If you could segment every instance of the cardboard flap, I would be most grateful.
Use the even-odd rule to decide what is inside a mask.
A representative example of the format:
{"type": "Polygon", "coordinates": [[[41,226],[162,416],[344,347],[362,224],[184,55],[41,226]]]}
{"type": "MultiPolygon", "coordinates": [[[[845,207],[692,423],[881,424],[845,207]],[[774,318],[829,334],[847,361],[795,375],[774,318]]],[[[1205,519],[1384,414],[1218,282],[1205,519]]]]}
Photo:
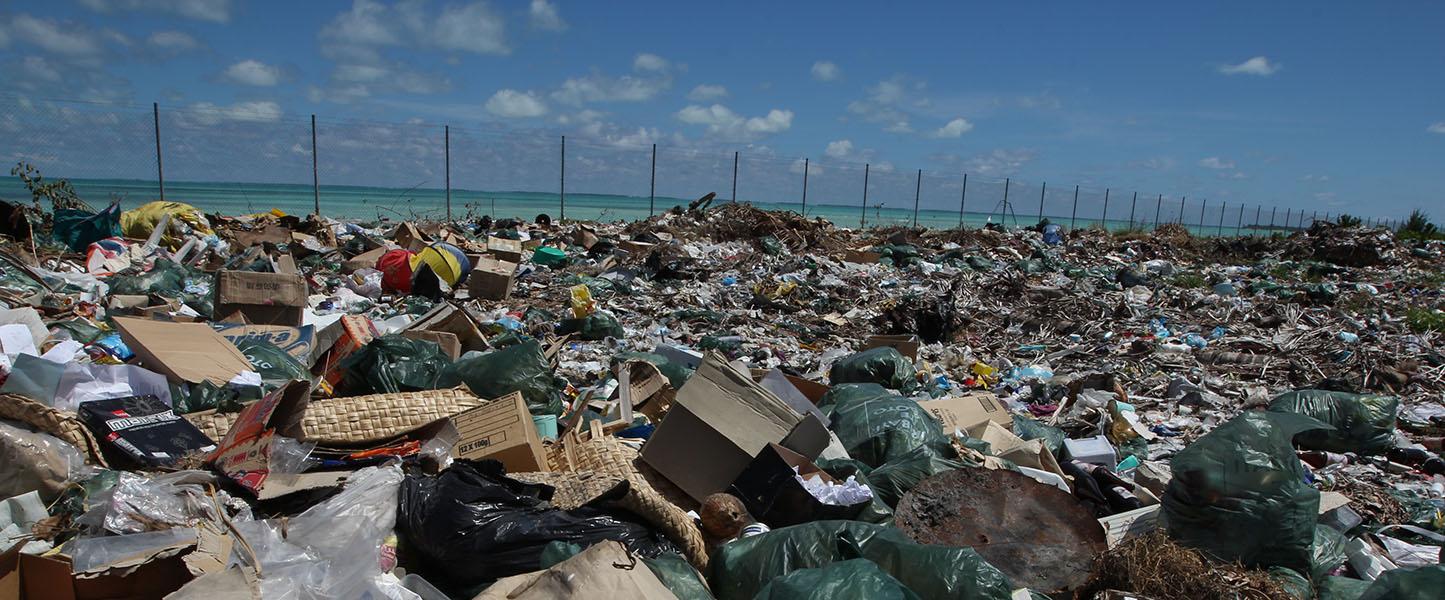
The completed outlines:
{"type": "Polygon", "coordinates": [[[702,420],[713,425],[738,447],[753,453],[759,451],[769,443],[783,439],[803,418],[787,404],[771,392],[754,382],[749,373],[733,368],[720,353],[708,352],[699,368],[678,393],[675,404],[684,406],[702,420]]]}
{"type": "Polygon", "coordinates": [[[155,321],[138,318],[117,317],[113,321],[123,340],[137,355],[142,366],[162,373],[173,379],[195,383],[208,381],[223,386],[241,372],[252,370],[250,363],[238,349],[205,323],[182,323],[155,321]]]}
{"type": "Polygon", "coordinates": [[[310,395],[310,383],[303,381],[293,381],[243,409],[215,451],[208,457],[208,461],[229,477],[254,492],[260,492],[269,475],[269,455],[272,436],[279,435],[299,440],[304,437],[301,424],[310,395]]]}
{"type": "Polygon", "coordinates": [[[955,429],[960,429],[975,437],[974,430],[990,420],[1011,429],[1012,418],[1007,409],[992,392],[972,392],[959,397],[920,401],[919,404],[931,415],[942,423],[943,431],[947,434],[952,434],[955,429]]]}

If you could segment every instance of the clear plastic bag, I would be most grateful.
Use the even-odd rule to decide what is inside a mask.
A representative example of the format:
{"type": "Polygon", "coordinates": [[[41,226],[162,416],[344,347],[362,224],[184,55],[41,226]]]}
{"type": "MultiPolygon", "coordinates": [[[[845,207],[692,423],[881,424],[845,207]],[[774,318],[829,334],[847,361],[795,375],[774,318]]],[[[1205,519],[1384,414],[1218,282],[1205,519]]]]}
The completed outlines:
{"type": "Polygon", "coordinates": [[[42,432],[34,432],[0,420],[0,499],[19,495],[36,490],[44,501],[49,502],[54,500],[68,483],[85,479],[93,474],[94,469],[86,465],[83,454],[71,444],[42,432]]]}
{"type": "Polygon", "coordinates": [[[319,464],[321,461],[310,456],[316,447],[316,442],[304,442],[277,435],[272,440],[269,456],[269,472],[273,474],[297,474],[302,473],[319,464]]]}

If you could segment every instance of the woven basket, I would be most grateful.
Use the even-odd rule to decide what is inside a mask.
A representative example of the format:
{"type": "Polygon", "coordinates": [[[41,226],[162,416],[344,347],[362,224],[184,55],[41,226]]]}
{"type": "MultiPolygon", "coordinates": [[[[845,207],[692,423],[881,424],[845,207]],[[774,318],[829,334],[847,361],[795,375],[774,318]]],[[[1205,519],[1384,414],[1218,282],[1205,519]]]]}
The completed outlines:
{"type": "Polygon", "coordinates": [[[626,479],[629,483],[629,491],[617,505],[638,515],[663,531],[682,548],[688,561],[701,571],[705,571],[708,559],[705,543],[701,532],[686,510],[697,508],[697,503],[674,485],[642,462],[639,452],[615,437],[601,435],[600,423],[593,421],[589,431],[581,434],[571,430],[546,450],[551,476],[585,474],[587,479],[577,482],[567,481],[563,486],[547,483],[570,495],[584,494],[600,488],[591,498],[609,489],[600,483],[588,483],[588,480],[626,479]],[[581,493],[574,490],[583,485],[581,493]]]}
{"type": "MultiPolygon", "coordinates": [[[[347,443],[381,439],[396,435],[468,409],[487,403],[464,388],[451,389],[337,398],[313,401],[307,405],[302,425],[305,439],[347,443]]],[[[222,439],[236,419],[236,413],[218,413],[214,411],[204,411],[184,416],[215,441],[222,439]]]]}
{"type": "Polygon", "coordinates": [[[84,454],[88,463],[103,467],[109,466],[103,456],[98,442],[87,427],[72,413],[65,412],[16,394],[0,394],[0,418],[21,422],[73,445],[84,454]]]}

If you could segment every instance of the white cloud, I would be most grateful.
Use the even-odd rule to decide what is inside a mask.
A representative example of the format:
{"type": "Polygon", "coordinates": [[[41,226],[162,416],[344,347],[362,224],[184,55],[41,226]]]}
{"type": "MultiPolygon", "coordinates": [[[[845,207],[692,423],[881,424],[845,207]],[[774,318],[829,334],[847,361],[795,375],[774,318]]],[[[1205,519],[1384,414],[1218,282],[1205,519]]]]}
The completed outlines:
{"type": "Polygon", "coordinates": [[[532,0],[529,9],[530,24],[535,28],[550,31],[563,31],[567,29],[568,25],[560,16],[555,6],[547,0],[532,0]]]}
{"type": "Polygon", "coordinates": [[[911,133],[914,131],[909,121],[905,119],[895,122],[885,127],[883,131],[894,133],[911,133]]]}
{"type": "Polygon", "coordinates": [[[1427,127],[1427,131],[1432,133],[1441,134],[1445,134],[1445,121],[1433,123],[1427,127]]]}
{"type": "Polygon", "coordinates": [[[207,102],[194,103],[184,112],[179,113],[179,118],[188,123],[204,126],[213,126],[226,121],[253,122],[274,122],[280,120],[283,114],[279,104],[271,101],[247,101],[225,106],[207,102]]]}
{"type": "Polygon", "coordinates": [[[900,76],[879,82],[868,88],[866,97],[849,103],[847,107],[849,112],[859,115],[866,121],[885,124],[884,131],[896,133],[910,133],[914,131],[911,125],[910,109],[929,105],[926,99],[916,97],[927,87],[924,81],[909,81],[900,76]]]}
{"type": "Polygon", "coordinates": [[[1215,156],[1210,156],[1202,159],[1198,162],[1199,166],[1212,169],[1234,169],[1236,165],[1233,160],[1219,158],[1215,156]]]}
{"type": "Polygon", "coordinates": [[[1134,161],[1127,163],[1128,167],[1152,170],[1167,170],[1172,169],[1177,165],[1177,161],[1171,157],[1152,157],[1147,159],[1138,161],[1134,161]]]}
{"type": "Polygon", "coordinates": [[[511,89],[502,89],[495,93],[485,104],[486,109],[494,115],[510,118],[528,118],[541,116],[547,114],[547,106],[532,92],[521,92],[511,89]]]}
{"type": "Polygon", "coordinates": [[[485,1],[448,5],[437,14],[430,14],[430,4],[412,1],[389,6],[373,0],[354,0],[351,9],[338,15],[323,27],[319,33],[323,53],[330,58],[355,62],[377,62],[381,47],[414,47],[450,52],[502,55],[510,53],[505,36],[504,20],[494,13],[485,1]]]}
{"type": "Polygon", "coordinates": [[[236,84],[263,87],[276,86],[282,79],[282,72],[280,68],[254,60],[248,59],[236,63],[227,68],[223,74],[224,78],[236,84]]]}
{"type": "Polygon", "coordinates": [[[1279,71],[1283,67],[1277,63],[1271,63],[1265,56],[1255,56],[1241,63],[1233,65],[1221,65],[1218,69],[1220,73],[1227,75],[1236,75],[1240,74],[1258,76],[1269,76],[1279,71]]]}
{"type": "Polygon", "coordinates": [[[718,85],[700,84],[693,89],[687,96],[689,100],[702,102],[722,98],[728,96],[728,91],[724,86],[718,85]]]}
{"type": "Polygon", "coordinates": [[[10,35],[18,41],[32,45],[48,53],[74,58],[90,58],[97,57],[103,53],[103,45],[94,33],[86,29],[65,25],[53,20],[41,19],[25,14],[14,16],[10,23],[10,35]]]}
{"type": "Polygon", "coordinates": [[[572,114],[567,114],[559,115],[556,120],[558,124],[567,125],[577,123],[585,124],[598,121],[606,114],[604,113],[589,109],[584,109],[572,114]]]}
{"type": "Polygon", "coordinates": [[[853,143],[848,139],[831,141],[827,145],[825,151],[826,155],[833,158],[844,158],[850,155],[854,147],[853,143]]]}
{"type": "Polygon", "coordinates": [[[825,172],[824,168],[816,163],[807,163],[802,157],[793,161],[788,168],[790,172],[796,174],[804,174],[805,170],[810,177],[822,176],[825,172]]]}
{"type": "Polygon", "coordinates": [[[190,19],[220,23],[227,23],[231,17],[231,0],[80,0],[81,4],[97,12],[108,13],[123,11],[143,11],[170,14],[190,19]]]}
{"type": "Polygon", "coordinates": [[[970,131],[974,128],[973,124],[963,118],[957,118],[952,120],[932,133],[932,137],[939,138],[957,138],[970,131]]]}
{"type": "Polygon", "coordinates": [[[1216,174],[1219,179],[1241,180],[1247,178],[1247,175],[1239,171],[1233,171],[1229,172],[1223,172],[1216,174]]]}
{"type": "Polygon", "coordinates": [[[192,36],[186,33],[178,31],[160,31],[152,33],[145,42],[152,49],[168,53],[179,53],[198,49],[202,47],[201,43],[192,36]]]}
{"type": "Polygon", "coordinates": [[[894,165],[888,161],[881,161],[876,163],[872,163],[870,167],[871,171],[882,173],[892,173],[896,170],[894,165]]]}
{"type": "Polygon", "coordinates": [[[652,79],[626,75],[614,78],[599,74],[593,74],[586,76],[566,79],[560,88],[551,94],[552,99],[563,103],[577,105],[587,102],[637,102],[649,100],[672,85],[669,78],[652,79]]]}
{"type": "Polygon", "coordinates": [[[770,110],[767,115],[760,117],[744,117],[718,103],[707,107],[696,105],[689,105],[675,114],[681,122],[697,125],[706,125],[708,133],[726,140],[745,141],[784,131],[790,128],[794,113],[788,110],[774,109],[770,110]]]}
{"type": "Polygon", "coordinates": [[[35,56],[27,56],[21,61],[20,71],[27,79],[54,84],[63,81],[58,68],[43,57],[35,56]]]}
{"type": "Polygon", "coordinates": [[[1327,175],[1321,175],[1307,174],[1300,178],[1302,181],[1309,182],[1319,182],[1321,183],[1328,182],[1332,179],[1327,175]]]}
{"type": "Polygon", "coordinates": [[[1033,150],[1025,149],[996,149],[989,153],[973,157],[966,161],[966,166],[970,172],[988,176],[1013,175],[1024,165],[1036,158],[1036,154],[1033,150]]]}
{"type": "Polygon", "coordinates": [[[647,53],[640,53],[634,58],[633,67],[634,70],[642,71],[665,72],[670,66],[669,61],[655,54],[647,53]]]}
{"type": "Polygon", "coordinates": [[[838,79],[841,75],[841,70],[835,63],[828,61],[816,61],[811,68],[811,75],[815,80],[822,81],[833,81],[838,79]]]}

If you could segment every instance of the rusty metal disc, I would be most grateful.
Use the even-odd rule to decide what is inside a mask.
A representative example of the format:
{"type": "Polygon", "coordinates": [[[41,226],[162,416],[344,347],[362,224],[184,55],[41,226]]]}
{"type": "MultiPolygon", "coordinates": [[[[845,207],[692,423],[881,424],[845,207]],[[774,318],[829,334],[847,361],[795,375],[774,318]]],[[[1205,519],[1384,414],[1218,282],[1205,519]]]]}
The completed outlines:
{"type": "Polygon", "coordinates": [[[914,541],[925,544],[971,547],[1011,579],[1014,585],[1045,593],[1055,593],[1077,589],[1087,581],[1095,556],[1107,549],[1105,533],[1091,511],[1069,493],[1012,471],[971,468],[943,472],[925,479],[902,497],[895,512],[895,525],[914,541]]]}

